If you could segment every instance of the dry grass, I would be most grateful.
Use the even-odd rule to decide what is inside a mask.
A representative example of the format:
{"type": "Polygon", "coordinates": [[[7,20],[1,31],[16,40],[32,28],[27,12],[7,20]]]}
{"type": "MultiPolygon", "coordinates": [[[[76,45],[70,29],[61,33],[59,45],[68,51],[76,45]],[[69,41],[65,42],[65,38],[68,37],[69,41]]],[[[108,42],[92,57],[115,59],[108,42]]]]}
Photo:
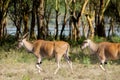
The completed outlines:
{"type": "Polygon", "coordinates": [[[120,70],[119,65],[110,65],[107,70],[109,71],[105,72],[101,71],[101,69],[97,66],[99,65],[93,65],[85,66],[84,64],[76,63],[74,61],[73,65],[74,69],[74,73],[72,74],[71,74],[69,69],[68,68],[67,64],[64,62],[62,63],[62,67],[58,73],[59,74],[54,75],[53,72],[55,70],[56,66],[54,62],[49,61],[45,61],[42,66],[45,71],[46,72],[38,73],[35,67],[33,62],[29,64],[27,63],[12,63],[12,64],[10,63],[6,64],[4,63],[0,64],[0,79],[3,80],[117,80],[115,79],[119,80],[120,78],[119,73],[120,75],[120,70]]]}
{"type": "Polygon", "coordinates": [[[0,53],[4,54],[2,53],[6,54],[1,56],[0,61],[0,80],[120,80],[120,75],[119,77],[120,71],[120,65],[118,64],[110,64],[106,66],[107,68],[107,72],[103,72],[99,67],[97,63],[95,64],[85,64],[75,61],[74,60],[73,65],[74,73],[73,74],[71,73],[69,67],[65,61],[63,60],[61,63],[61,68],[55,76],[53,73],[57,66],[54,60],[44,60],[42,64],[42,68],[44,69],[44,72],[38,73],[36,68],[35,65],[35,60],[36,60],[32,54],[28,54],[24,52],[20,52],[12,50],[13,51],[7,52],[3,51],[0,53]],[[3,59],[2,57],[3,56],[3,59]]]}

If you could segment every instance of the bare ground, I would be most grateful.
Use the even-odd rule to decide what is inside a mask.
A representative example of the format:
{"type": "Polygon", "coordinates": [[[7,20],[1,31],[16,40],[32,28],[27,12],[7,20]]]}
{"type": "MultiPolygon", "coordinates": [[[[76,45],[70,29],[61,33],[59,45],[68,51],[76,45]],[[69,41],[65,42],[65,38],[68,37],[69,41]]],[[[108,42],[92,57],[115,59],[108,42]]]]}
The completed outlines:
{"type": "Polygon", "coordinates": [[[36,70],[35,63],[33,62],[29,63],[13,62],[6,60],[5,60],[0,63],[0,80],[120,80],[120,65],[116,64],[108,65],[106,66],[107,70],[108,71],[104,72],[99,68],[98,64],[88,64],[90,65],[82,64],[77,62],[73,62],[73,66],[74,72],[73,74],[70,72],[69,67],[65,61],[62,61],[61,64],[62,67],[61,68],[56,75],[53,74],[55,70],[57,65],[56,64],[54,61],[47,61],[47,60],[42,63],[42,67],[44,70],[44,72],[38,73],[37,68],[36,70]]]}

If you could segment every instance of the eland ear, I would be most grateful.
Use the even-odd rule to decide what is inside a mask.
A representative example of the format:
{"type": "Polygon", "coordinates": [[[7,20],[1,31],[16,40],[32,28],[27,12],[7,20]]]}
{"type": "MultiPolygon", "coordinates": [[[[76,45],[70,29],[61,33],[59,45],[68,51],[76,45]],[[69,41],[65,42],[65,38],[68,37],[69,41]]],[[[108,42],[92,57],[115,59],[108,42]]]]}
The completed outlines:
{"type": "Polygon", "coordinates": [[[29,34],[29,32],[25,33],[27,34],[24,34],[22,38],[26,38],[29,34]]]}

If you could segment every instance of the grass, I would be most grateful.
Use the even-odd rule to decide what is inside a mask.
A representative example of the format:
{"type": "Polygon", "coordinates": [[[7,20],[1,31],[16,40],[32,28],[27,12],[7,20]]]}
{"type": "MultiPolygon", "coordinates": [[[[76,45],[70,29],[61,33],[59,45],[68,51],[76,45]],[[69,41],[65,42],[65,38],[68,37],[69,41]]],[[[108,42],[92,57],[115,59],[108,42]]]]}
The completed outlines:
{"type": "Polygon", "coordinates": [[[22,80],[30,80],[30,76],[28,75],[23,75],[22,80]]]}

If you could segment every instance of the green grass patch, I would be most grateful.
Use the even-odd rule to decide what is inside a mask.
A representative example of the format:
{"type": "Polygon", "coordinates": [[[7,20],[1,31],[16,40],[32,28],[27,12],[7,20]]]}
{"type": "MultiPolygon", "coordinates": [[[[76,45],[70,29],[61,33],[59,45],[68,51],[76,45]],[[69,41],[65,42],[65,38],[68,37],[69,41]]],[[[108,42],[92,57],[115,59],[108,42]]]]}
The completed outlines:
{"type": "Polygon", "coordinates": [[[25,51],[19,51],[18,54],[19,54],[19,58],[17,60],[18,62],[25,63],[31,63],[31,61],[35,61],[36,59],[36,58],[32,53],[28,53],[25,51]]]}
{"type": "Polygon", "coordinates": [[[83,63],[89,65],[91,63],[90,58],[87,54],[86,56],[83,56],[83,63]]]}
{"type": "Polygon", "coordinates": [[[3,48],[0,54],[0,62],[7,63],[31,63],[33,60],[35,62],[36,59],[34,55],[30,53],[28,53],[24,50],[18,50],[20,51],[16,50],[10,49],[10,51],[4,51],[4,50],[3,48]]]}
{"type": "Polygon", "coordinates": [[[29,75],[23,75],[22,80],[31,80],[29,75]]]}

